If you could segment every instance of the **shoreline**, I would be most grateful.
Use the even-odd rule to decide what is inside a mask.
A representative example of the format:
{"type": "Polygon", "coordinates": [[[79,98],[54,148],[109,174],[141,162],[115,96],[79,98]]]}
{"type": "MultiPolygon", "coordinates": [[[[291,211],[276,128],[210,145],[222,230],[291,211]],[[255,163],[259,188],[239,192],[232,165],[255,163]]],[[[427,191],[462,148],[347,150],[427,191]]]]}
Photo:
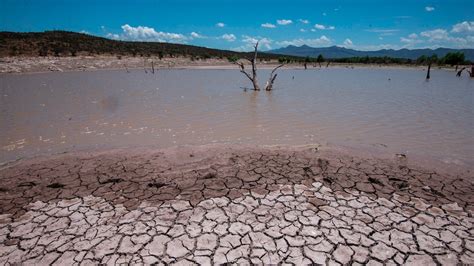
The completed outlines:
{"type": "Polygon", "coordinates": [[[191,144],[164,146],[147,145],[116,147],[85,147],[80,149],[51,152],[38,153],[0,162],[0,172],[4,169],[20,164],[46,160],[63,156],[93,156],[103,154],[107,154],[120,153],[124,154],[129,153],[133,154],[142,152],[146,153],[156,151],[162,151],[186,149],[196,150],[216,149],[223,150],[227,149],[254,150],[284,150],[289,151],[309,149],[316,148],[314,149],[339,156],[349,156],[358,158],[363,160],[368,159],[379,160],[390,163],[398,163],[402,162],[404,166],[423,169],[427,171],[435,171],[441,174],[456,175],[471,177],[474,172],[474,165],[470,165],[466,163],[458,163],[420,154],[401,154],[379,148],[372,146],[354,146],[316,143],[296,144],[259,144],[255,145],[251,144],[223,143],[210,143],[208,144],[191,144]]]}
{"type": "MultiPolygon", "coordinates": [[[[205,60],[193,60],[184,57],[160,59],[156,57],[133,57],[101,56],[78,56],[76,57],[6,57],[0,58],[0,74],[29,74],[59,72],[76,72],[106,70],[122,70],[127,71],[147,68],[146,69],[151,72],[151,62],[154,61],[154,68],[158,71],[162,69],[222,69],[239,70],[235,64],[229,63],[227,59],[217,59],[213,58],[205,60]]],[[[424,70],[426,66],[390,64],[379,65],[375,64],[361,64],[331,63],[328,68],[324,63],[320,68],[318,65],[308,65],[308,70],[316,69],[335,68],[383,68],[406,69],[415,69],[424,70]]],[[[272,69],[280,64],[275,61],[262,61],[258,63],[260,69],[272,69]]],[[[297,63],[292,63],[284,66],[283,69],[299,69],[304,70],[304,65],[297,63]]],[[[432,69],[454,70],[454,67],[441,66],[437,66],[432,69]]]]}

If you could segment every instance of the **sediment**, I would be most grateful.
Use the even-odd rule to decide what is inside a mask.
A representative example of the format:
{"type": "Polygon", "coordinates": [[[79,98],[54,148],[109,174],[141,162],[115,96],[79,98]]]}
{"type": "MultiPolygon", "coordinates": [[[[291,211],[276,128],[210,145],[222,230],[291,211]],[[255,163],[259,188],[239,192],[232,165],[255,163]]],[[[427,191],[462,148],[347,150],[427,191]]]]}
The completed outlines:
{"type": "Polygon", "coordinates": [[[311,147],[295,148],[255,148],[226,146],[185,147],[162,150],[117,150],[104,152],[64,154],[21,161],[0,170],[0,263],[49,264],[114,264],[118,263],[203,264],[237,263],[242,264],[271,264],[284,263],[307,264],[404,264],[423,265],[474,263],[474,189],[472,176],[443,174],[430,170],[409,166],[400,158],[392,160],[353,156],[311,147]]]}

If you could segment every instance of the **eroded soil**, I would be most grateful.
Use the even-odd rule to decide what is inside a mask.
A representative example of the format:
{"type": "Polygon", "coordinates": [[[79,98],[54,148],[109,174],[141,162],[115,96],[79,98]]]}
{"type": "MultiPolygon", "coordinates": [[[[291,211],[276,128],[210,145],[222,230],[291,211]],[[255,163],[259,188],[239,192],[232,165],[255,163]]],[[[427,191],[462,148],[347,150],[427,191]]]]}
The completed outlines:
{"type": "Polygon", "coordinates": [[[473,218],[474,188],[471,176],[452,176],[407,166],[402,157],[392,161],[369,158],[362,158],[310,148],[284,148],[189,147],[152,151],[135,151],[127,150],[96,153],[78,153],[24,161],[0,170],[0,263],[48,264],[149,263],[213,264],[224,263],[286,263],[307,264],[311,263],[412,264],[443,264],[474,263],[474,237],[473,218]]]}

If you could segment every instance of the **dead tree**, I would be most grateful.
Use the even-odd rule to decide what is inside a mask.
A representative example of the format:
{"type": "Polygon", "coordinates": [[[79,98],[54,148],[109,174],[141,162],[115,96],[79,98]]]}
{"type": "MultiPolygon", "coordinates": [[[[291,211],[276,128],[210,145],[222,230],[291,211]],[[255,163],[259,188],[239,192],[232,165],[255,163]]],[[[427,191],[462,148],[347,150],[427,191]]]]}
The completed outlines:
{"type": "Polygon", "coordinates": [[[241,62],[236,61],[235,63],[239,65],[240,69],[240,72],[244,74],[252,83],[255,91],[259,91],[260,89],[259,84],[258,86],[257,71],[257,65],[256,67],[257,62],[258,42],[257,42],[254,47],[254,56],[252,60],[248,59],[246,60],[250,61],[252,67],[252,71],[250,75],[245,69],[245,65],[241,62]]]}
{"type": "Polygon", "coordinates": [[[457,73],[456,76],[459,77],[461,77],[461,75],[464,69],[465,71],[466,67],[462,67],[458,72],[456,69],[457,73]]]}
{"type": "Polygon", "coordinates": [[[285,65],[283,64],[280,65],[274,68],[271,72],[269,79],[266,84],[265,89],[267,91],[271,91],[273,88],[273,84],[277,76],[277,74],[275,73],[277,69],[285,65]]]}
{"type": "Polygon", "coordinates": [[[471,65],[471,70],[467,70],[469,69],[466,67],[461,68],[457,73],[456,75],[457,77],[461,77],[462,72],[463,72],[465,69],[467,73],[468,72],[470,77],[473,78],[474,78],[474,64],[472,67],[471,65]]]}
{"type": "Polygon", "coordinates": [[[154,64],[153,60],[151,61],[152,73],[154,74],[155,73],[154,64]]]}
{"type": "MultiPolygon", "coordinates": [[[[253,88],[256,92],[260,90],[259,84],[258,86],[257,71],[257,62],[258,46],[259,42],[257,42],[254,46],[254,55],[252,59],[247,59],[251,64],[252,68],[252,72],[250,73],[245,70],[245,66],[243,62],[240,62],[236,61],[235,64],[239,65],[240,69],[240,72],[244,74],[252,83],[253,84],[253,88]]],[[[265,88],[266,92],[272,90],[273,86],[273,84],[277,76],[278,75],[274,72],[279,68],[281,67],[285,64],[281,64],[273,69],[270,75],[270,77],[266,84],[265,88]]]]}
{"type": "Polygon", "coordinates": [[[428,66],[426,78],[428,81],[430,78],[430,71],[431,67],[431,63],[430,61],[428,66]]]}

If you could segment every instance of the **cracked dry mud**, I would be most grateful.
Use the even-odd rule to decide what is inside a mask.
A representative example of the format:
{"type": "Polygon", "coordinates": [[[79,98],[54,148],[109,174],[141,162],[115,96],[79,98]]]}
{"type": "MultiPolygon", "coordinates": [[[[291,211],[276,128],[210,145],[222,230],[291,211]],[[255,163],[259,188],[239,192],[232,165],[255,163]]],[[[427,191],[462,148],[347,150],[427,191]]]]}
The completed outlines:
{"type": "Polygon", "coordinates": [[[114,264],[118,263],[203,264],[237,263],[242,264],[269,264],[284,263],[307,264],[382,264],[449,265],[474,263],[473,192],[472,177],[443,175],[385,160],[362,158],[311,149],[245,148],[182,148],[154,151],[118,151],[90,154],[82,153],[25,161],[1,170],[0,211],[0,264],[114,264]]]}

